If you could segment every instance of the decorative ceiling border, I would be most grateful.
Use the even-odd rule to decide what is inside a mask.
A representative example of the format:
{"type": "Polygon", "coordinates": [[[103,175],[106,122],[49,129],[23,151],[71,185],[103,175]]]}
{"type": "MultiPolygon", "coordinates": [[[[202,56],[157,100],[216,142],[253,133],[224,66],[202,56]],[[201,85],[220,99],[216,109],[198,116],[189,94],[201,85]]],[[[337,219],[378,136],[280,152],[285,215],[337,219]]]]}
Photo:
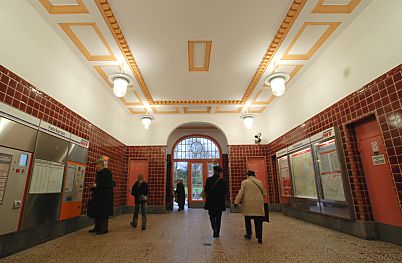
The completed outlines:
{"type": "Polygon", "coordinates": [[[180,113],[180,109],[179,107],[175,107],[175,110],[162,111],[157,109],[157,107],[153,107],[153,109],[152,107],[153,113],[158,114],[176,114],[180,113]]]}
{"type": "Polygon", "coordinates": [[[97,6],[117,43],[132,71],[145,97],[150,105],[169,105],[208,104],[245,104],[253,92],[255,88],[265,71],[267,67],[294,23],[305,4],[307,0],[294,0],[287,13],[273,40],[267,50],[253,78],[241,100],[174,100],[170,101],[166,100],[162,101],[154,101],[147,86],[124,36],[122,32],[110,5],[107,0],[95,0],[97,6]]]}
{"type": "Polygon", "coordinates": [[[184,113],[187,114],[207,114],[211,113],[212,106],[211,108],[211,106],[207,106],[205,111],[201,110],[189,110],[189,107],[183,107],[184,113]]]}
{"type": "Polygon", "coordinates": [[[309,60],[315,53],[325,42],[332,34],[338,27],[341,23],[342,22],[304,22],[302,26],[297,33],[287,48],[284,54],[281,59],[284,60],[309,60]],[[306,54],[289,54],[289,53],[305,30],[308,26],[328,26],[328,27],[320,37],[314,44],[306,54]]]}
{"type": "Polygon", "coordinates": [[[79,23],[73,22],[75,23],[59,23],[59,25],[66,34],[81,52],[85,57],[89,61],[116,61],[116,59],[111,48],[96,23],[92,22],[77,22],[79,23]],[[82,42],[80,40],[78,36],[73,32],[72,27],[76,26],[85,26],[92,27],[102,43],[106,49],[110,53],[107,55],[92,55],[82,42]]]}
{"type": "Polygon", "coordinates": [[[319,0],[316,5],[312,11],[312,13],[329,14],[347,14],[351,13],[354,9],[356,7],[357,7],[362,0],[350,0],[349,4],[343,5],[334,5],[328,4],[330,5],[325,4],[325,0],[319,0]]]}
{"type": "Polygon", "coordinates": [[[212,41],[203,41],[199,40],[201,41],[188,41],[188,55],[189,71],[192,72],[207,72],[209,71],[210,57],[211,53],[212,41]],[[204,64],[204,65],[205,66],[201,67],[194,66],[194,49],[195,45],[193,44],[199,44],[201,43],[205,44],[204,64]]]}
{"type": "Polygon", "coordinates": [[[55,5],[51,4],[50,0],[39,0],[39,1],[44,7],[48,12],[50,14],[82,14],[89,13],[89,12],[84,3],[83,0],[75,0],[77,4],[75,5],[55,5]]]}
{"type": "Polygon", "coordinates": [[[244,107],[240,106],[239,105],[238,109],[234,110],[222,110],[220,106],[218,106],[215,111],[215,113],[240,113],[242,112],[242,108],[244,107]]]}
{"type": "Polygon", "coordinates": [[[153,104],[154,101],[147,86],[133,55],[121,30],[119,25],[107,0],[95,0],[96,5],[97,4],[98,8],[110,30],[117,44],[126,60],[143,93],[149,104],[153,104]]]}
{"type": "Polygon", "coordinates": [[[290,30],[294,22],[297,18],[305,4],[307,0],[294,0],[284,19],[273,40],[267,50],[261,62],[250,83],[247,89],[245,94],[241,100],[242,103],[246,103],[249,98],[263,75],[272,59],[278,50],[281,44],[290,30]]]}

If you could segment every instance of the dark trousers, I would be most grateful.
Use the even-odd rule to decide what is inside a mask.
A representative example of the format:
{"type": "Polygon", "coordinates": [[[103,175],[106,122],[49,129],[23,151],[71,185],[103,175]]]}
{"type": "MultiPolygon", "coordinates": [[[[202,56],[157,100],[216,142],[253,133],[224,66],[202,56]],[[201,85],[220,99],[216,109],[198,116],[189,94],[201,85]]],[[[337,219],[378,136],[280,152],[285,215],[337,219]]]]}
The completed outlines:
{"type": "Polygon", "coordinates": [[[213,229],[214,234],[220,235],[219,234],[221,226],[221,223],[222,211],[209,211],[209,216],[211,224],[212,229],[213,229]]]}
{"type": "Polygon", "coordinates": [[[108,231],[108,217],[96,217],[98,218],[94,218],[95,224],[96,225],[94,227],[95,231],[100,232],[108,231]]]}
{"type": "Polygon", "coordinates": [[[251,219],[254,219],[255,230],[257,239],[262,239],[262,234],[263,218],[259,216],[245,216],[245,220],[246,234],[247,236],[251,236],[252,232],[251,225],[251,219]]]}
{"type": "Polygon", "coordinates": [[[146,203],[141,203],[139,204],[135,204],[134,210],[133,221],[134,226],[137,226],[138,222],[138,217],[140,209],[141,209],[142,219],[142,228],[146,228],[146,224],[147,220],[146,215],[147,214],[146,207],[146,203]]]}

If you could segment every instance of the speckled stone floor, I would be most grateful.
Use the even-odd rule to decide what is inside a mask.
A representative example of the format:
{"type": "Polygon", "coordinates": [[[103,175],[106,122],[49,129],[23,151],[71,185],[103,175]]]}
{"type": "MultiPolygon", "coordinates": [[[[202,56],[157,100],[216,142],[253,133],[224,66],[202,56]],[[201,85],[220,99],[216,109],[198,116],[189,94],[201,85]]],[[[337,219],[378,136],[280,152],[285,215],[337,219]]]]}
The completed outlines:
{"type": "Polygon", "coordinates": [[[109,234],[98,236],[87,232],[89,228],[70,234],[0,260],[0,262],[136,262],[177,262],[181,263],[216,262],[251,262],[255,263],[272,262],[335,262],[339,263],[350,262],[402,262],[402,248],[385,242],[364,240],[314,225],[275,213],[271,215],[272,222],[264,225],[264,244],[258,244],[255,239],[247,240],[243,238],[244,231],[243,217],[239,214],[224,213],[220,239],[213,239],[206,210],[195,209],[190,211],[148,216],[148,229],[142,232],[140,228],[134,229],[129,226],[131,215],[124,215],[111,219],[109,234]]]}

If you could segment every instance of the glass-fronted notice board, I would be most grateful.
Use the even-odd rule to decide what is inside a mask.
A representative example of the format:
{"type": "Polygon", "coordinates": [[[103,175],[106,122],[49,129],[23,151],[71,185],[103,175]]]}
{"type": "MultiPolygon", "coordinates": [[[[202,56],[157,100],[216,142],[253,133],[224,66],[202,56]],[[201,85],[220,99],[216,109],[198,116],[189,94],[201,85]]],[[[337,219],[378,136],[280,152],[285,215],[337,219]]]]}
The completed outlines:
{"type": "Polygon", "coordinates": [[[292,170],[294,194],[295,197],[304,198],[317,199],[317,192],[315,176],[313,158],[312,159],[311,147],[296,152],[291,154],[290,157],[291,166],[292,170]]]}

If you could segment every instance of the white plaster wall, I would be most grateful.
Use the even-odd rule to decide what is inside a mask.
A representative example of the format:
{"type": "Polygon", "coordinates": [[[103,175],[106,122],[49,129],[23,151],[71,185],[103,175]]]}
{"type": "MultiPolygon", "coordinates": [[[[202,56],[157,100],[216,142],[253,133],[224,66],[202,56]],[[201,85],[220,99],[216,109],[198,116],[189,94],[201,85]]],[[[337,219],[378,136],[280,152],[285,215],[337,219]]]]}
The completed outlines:
{"type": "Polygon", "coordinates": [[[193,134],[202,135],[206,135],[215,139],[220,146],[222,151],[221,155],[222,154],[227,154],[228,152],[228,145],[227,140],[225,136],[220,130],[216,129],[177,129],[172,132],[168,138],[167,145],[167,153],[171,153],[173,147],[176,142],[181,138],[185,136],[193,134]]]}
{"type": "Polygon", "coordinates": [[[264,121],[261,116],[256,116],[255,124],[251,130],[247,130],[243,125],[243,121],[241,120],[239,115],[228,116],[216,115],[189,115],[173,116],[163,116],[157,115],[155,120],[150,126],[149,130],[145,130],[142,125],[138,120],[138,116],[132,116],[133,120],[128,124],[126,137],[129,145],[167,145],[169,134],[182,124],[190,122],[203,122],[212,124],[222,131],[226,137],[228,145],[239,144],[254,144],[254,135],[261,130],[264,124],[264,121]]]}
{"type": "Polygon", "coordinates": [[[361,13],[321,54],[306,70],[302,70],[297,77],[293,80],[284,96],[274,102],[270,110],[265,113],[264,117],[268,125],[263,130],[269,141],[273,140],[299,125],[318,113],[399,64],[402,63],[402,0],[387,0],[383,1],[375,0],[370,3],[361,13]],[[343,72],[346,67],[351,67],[351,74],[349,78],[343,77],[343,72]]]}
{"type": "Polygon", "coordinates": [[[0,0],[0,7],[0,59],[0,63],[55,99],[82,116],[111,135],[125,143],[126,128],[123,124],[128,121],[129,115],[100,79],[96,77],[92,68],[82,62],[44,20],[28,1],[12,0],[0,0]]]}

